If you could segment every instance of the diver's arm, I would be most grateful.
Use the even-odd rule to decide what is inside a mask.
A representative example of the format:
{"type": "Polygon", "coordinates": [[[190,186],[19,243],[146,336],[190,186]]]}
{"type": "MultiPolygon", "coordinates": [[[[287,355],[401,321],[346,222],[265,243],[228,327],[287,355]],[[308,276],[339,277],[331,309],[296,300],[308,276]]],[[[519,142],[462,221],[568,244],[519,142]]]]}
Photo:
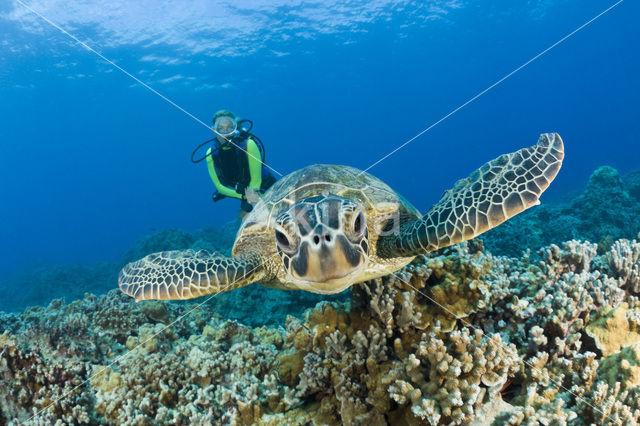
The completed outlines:
{"type": "Polygon", "coordinates": [[[237,198],[241,199],[243,197],[233,189],[225,186],[220,182],[219,178],[215,169],[213,159],[211,153],[211,148],[208,148],[206,155],[207,165],[210,176],[218,192],[223,195],[229,197],[237,198]]]}
{"type": "Polygon", "coordinates": [[[250,175],[250,182],[248,188],[259,190],[261,186],[262,182],[262,156],[258,147],[256,143],[253,139],[248,139],[247,144],[247,150],[249,167],[250,175]]]}

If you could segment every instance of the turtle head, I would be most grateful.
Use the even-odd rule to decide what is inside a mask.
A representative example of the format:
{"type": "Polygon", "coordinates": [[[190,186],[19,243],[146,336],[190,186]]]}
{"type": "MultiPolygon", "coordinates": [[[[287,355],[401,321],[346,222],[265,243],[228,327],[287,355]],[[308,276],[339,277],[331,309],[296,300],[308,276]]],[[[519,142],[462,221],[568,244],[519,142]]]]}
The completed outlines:
{"type": "Polygon", "coordinates": [[[367,266],[369,257],[369,245],[366,218],[362,208],[356,201],[333,195],[310,197],[297,202],[277,217],[275,227],[275,235],[277,250],[289,279],[301,289],[317,293],[329,294],[341,292],[352,284],[363,269],[367,266]]]}

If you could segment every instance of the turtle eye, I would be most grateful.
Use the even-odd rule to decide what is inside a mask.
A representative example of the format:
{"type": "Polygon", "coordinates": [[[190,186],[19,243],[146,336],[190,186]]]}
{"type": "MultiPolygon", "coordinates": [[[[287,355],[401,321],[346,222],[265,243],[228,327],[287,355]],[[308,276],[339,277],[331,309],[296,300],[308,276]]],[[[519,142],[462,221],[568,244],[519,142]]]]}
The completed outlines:
{"type": "Polygon", "coordinates": [[[356,216],[354,220],[352,225],[353,233],[357,236],[361,236],[364,230],[365,220],[364,216],[362,212],[359,212],[356,216]]]}
{"type": "Polygon", "coordinates": [[[276,239],[279,245],[281,246],[288,247],[286,248],[290,247],[290,244],[288,238],[282,232],[277,230],[276,233],[276,239]]]}
{"type": "Polygon", "coordinates": [[[281,250],[289,252],[293,250],[293,245],[290,240],[285,233],[279,230],[275,231],[276,242],[278,246],[281,250]]]}

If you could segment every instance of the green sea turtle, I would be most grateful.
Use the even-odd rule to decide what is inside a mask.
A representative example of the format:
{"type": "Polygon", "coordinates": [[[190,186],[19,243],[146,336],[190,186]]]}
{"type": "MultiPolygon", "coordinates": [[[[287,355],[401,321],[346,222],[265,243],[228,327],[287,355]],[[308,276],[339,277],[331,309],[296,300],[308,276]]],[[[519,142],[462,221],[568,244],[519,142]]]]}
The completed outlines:
{"type": "Polygon", "coordinates": [[[423,216],[407,201],[379,179],[348,166],[330,165],[312,165],[289,174],[272,186],[250,214],[246,216],[237,234],[231,257],[204,251],[183,250],[154,253],[125,266],[119,274],[119,289],[138,300],[153,299],[187,299],[234,289],[256,282],[268,287],[284,289],[299,289],[322,294],[339,293],[353,284],[389,274],[408,264],[415,256],[473,238],[532,206],[539,204],[539,197],[559,172],[564,155],[563,142],[557,133],[542,134],[536,145],[494,159],[458,182],[423,216]]]}

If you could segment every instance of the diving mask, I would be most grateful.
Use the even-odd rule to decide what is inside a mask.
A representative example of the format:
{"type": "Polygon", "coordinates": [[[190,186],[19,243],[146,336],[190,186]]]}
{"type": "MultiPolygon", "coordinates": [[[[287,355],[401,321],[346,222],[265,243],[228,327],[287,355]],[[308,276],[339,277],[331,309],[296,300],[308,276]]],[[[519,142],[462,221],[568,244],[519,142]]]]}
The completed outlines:
{"type": "Polygon", "coordinates": [[[216,119],[214,123],[213,128],[214,133],[223,137],[228,137],[233,135],[237,130],[237,125],[236,120],[228,116],[221,116],[216,119]]]}

